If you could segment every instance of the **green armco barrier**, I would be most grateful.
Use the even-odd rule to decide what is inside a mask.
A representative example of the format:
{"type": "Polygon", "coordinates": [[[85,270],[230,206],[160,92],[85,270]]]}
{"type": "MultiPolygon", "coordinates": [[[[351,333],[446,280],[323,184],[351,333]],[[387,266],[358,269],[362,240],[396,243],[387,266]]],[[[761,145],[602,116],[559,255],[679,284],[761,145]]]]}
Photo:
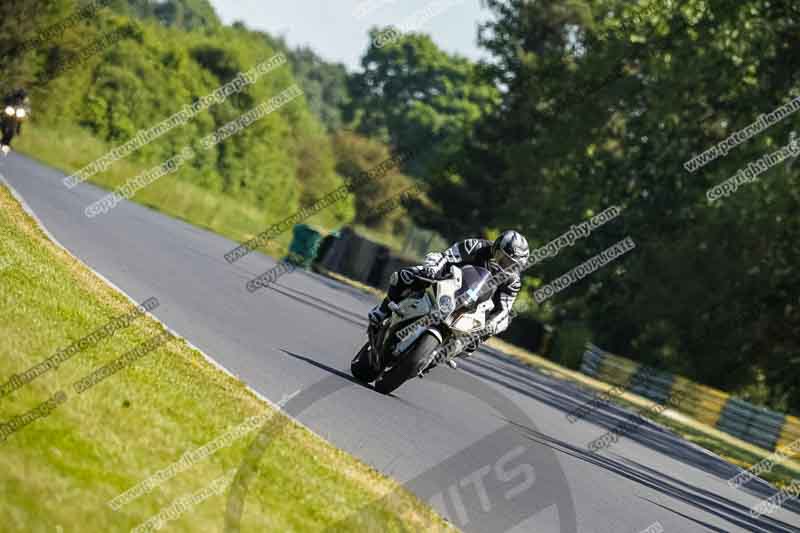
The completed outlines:
{"type": "Polygon", "coordinates": [[[588,342],[582,361],[581,372],[611,384],[622,386],[633,392],[662,404],[671,393],[680,392],[687,400],[675,408],[701,422],[741,439],[771,451],[790,444],[800,437],[800,419],[754,405],[716,389],[693,382],[683,377],[666,372],[655,372],[634,361],[609,353],[588,342]]]}
{"type": "Polygon", "coordinates": [[[786,417],[786,421],[782,429],[782,432],[778,442],[778,446],[787,446],[794,443],[796,441],[800,440],[800,419],[790,415],[786,417]]]}
{"type": "Polygon", "coordinates": [[[306,224],[296,224],[293,229],[293,238],[289,247],[289,254],[285,260],[297,266],[308,269],[315,258],[318,249],[323,237],[321,233],[310,226],[306,224]]]}
{"type": "Polygon", "coordinates": [[[786,415],[762,407],[758,407],[738,398],[731,397],[723,409],[717,425],[718,429],[770,450],[775,450],[786,420],[786,415]]]}

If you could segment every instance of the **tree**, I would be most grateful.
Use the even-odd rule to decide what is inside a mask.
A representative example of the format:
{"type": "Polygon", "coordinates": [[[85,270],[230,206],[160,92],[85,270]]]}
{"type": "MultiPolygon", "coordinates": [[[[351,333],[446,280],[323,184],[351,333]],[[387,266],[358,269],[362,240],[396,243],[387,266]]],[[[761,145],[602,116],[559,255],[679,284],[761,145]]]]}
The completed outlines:
{"type": "Polygon", "coordinates": [[[293,68],[294,75],[303,88],[311,110],[325,126],[328,131],[334,131],[340,129],[343,125],[342,111],[349,105],[350,100],[347,83],[347,73],[344,65],[337,63],[330,63],[325,61],[307,47],[301,47],[294,50],[287,50],[287,54],[293,68]]]}
{"type": "Polygon", "coordinates": [[[795,72],[800,42],[796,29],[800,15],[794,3],[754,0],[639,4],[614,0],[571,2],[487,1],[496,16],[482,30],[481,42],[495,57],[482,69],[489,81],[504,89],[502,104],[480,124],[464,151],[463,182],[479,188],[492,175],[487,203],[479,207],[479,224],[494,226],[515,225],[530,236],[534,246],[545,244],[588,215],[614,203],[625,207],[620,219],[532,270],[529,276],[549,282],[628,234],[638,243],[635,251],[565,291],[535,311],[539,316],[590,323],[596,342],[619,353],[676,370],[701,381],[747,395],[761,379],[768,379],[769,394],[757,399],[779,408],[800,409],[798,284],[794,269],[798,256],[798,227],[792,214],[799,207],[797,167],[782,165],[765,173],[761,180],[718,204],[709,205],[704,193],[765,153],[787,143],[793,130],[791,120],[776,125],[694,174],[685,171],[684,162],[798,95],[795,72]]]}
{"type": "MultiPolygon", "coordinates": [[[[463,144],[472,136],[475,125],[499,100],[499,92],[490,84],[478,79],[476,66],[465,58],[445,53],[426,35],[410,33],[383,47],[371,46],[362,59],[363,72],[351,75],[350,85],[353,102],[348,111],[348,118],[355,121],[355,126],[361,134],[381,140],[393,146],[420,146],[421,150],[408,165],[407,173],[426,182],[434,209],[416,210],[415,217],[422,225],[435,228],[454,238],[458,230],[458,221],[470,216],[470,207],[480,194],[481,189],[460,187],[458,175],[444,169],[458,161],[463,144]],[[442,217],[440,209],[447,203],[449,217],[442,217]]],[[[379,35],[380,29],[370,31],[371,42],[379,35]]]]}
{"type": "MultiPolygon", "coordinates": [[[[399,172],[392,172],[386,176],[373,180],[366,180],[354,193],[356,213],[353,221],[371,228],[397,234],[403,233],[407,229],[409,222],[405,207],[400,207],[378,217],[370,216],[375,209],[399,195],[413,184],[413,180],[399,172]]],[[[388,146],[376,140],[367,138],[352,132],[340,131],[333,136],[333,144],[337,162],[337,171],[340,175],[355,177],[374,168],[391,157],[391,151],[388,146]]]]}

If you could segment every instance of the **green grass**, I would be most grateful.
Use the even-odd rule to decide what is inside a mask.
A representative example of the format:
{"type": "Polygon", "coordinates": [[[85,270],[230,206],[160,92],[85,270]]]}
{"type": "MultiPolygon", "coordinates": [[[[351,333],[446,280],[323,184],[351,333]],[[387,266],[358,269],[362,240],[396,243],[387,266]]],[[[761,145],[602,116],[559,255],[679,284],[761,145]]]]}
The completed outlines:
{"type": "MultiPolygon", "coordinates": [[[[68,398],[50,414],[17,431],[0,444],[0,531],[40,532],[131,531],[177,499],[196,492],[241,463],[255,432],[221,449],[114,512],[106,502],[254,415],[274,412],[235,379],[215,369],[203,356],[176,338],[80,395],[75,393],[71,384],[164,330],[157,321],[144,317],[0,399],[0,422],[25,413],[63,389],[68,398]]],[[[334,524],[388,493],[393,496],[368,507],[360,525],[339,526],[338,531],[402,531],[401,521],[418,531],[449,527],[431,509],[395,483],[275,411],[273,420],[285,421],[259,463],[245,501],[241,531],[317,531],[334,524]]],[[[113,319],[130,311],[131,304],[65,252],[46,239],[5,188],[0,188],[0,386],[12,375],[28,369],[113,319]]],[[[221,532],[227,495],[214,495],[165,525],[166,531],[221,532]]]]}
{"type": "MultiPolygon", "coordinates": [[[[192,224],[209,230],[239,242],[244,242],[270,227],[274,222],[262,208],[181,180],[174,175],[167,175],[137,192],[131,200],[192,224]]],[[[62,171],[68,175],[97,159],[113,148],[98,140],[82,129],[72,126],[63,126],[56,129],[47,128],[27,123],[24,134],[14,140],[14,149],[62,171]]],[[[111,190],[122,185],[131,178],[161,162],[140,163],[128,158],[116,162],[107,170],[90,177],[90,182],[106,189],[111,190]]],[[[287,231],[260,250],[275,257],[282,257],[287,253],[292,231],[287,231]]],[[[323,212],[310,218],[308,223],[326,228],[325,221],[329,218],[327,213],[323,212]]]]}
{"type": "MultiPolygon", "coordinates": [[[[621,398],[612,398],[613,403],[630,409],[653,421],[670,429],[688,441],[718,455],[727,461],[744,469],[748,469],[762,460],[766,456],[756,454],[715,438],[708,434],[680,423],[670,418],[636,406],[636,405],[621,398]]],[[[779,488],[787,486],[798,476],[798,472],[787,468],[783,465],[777,465],[769,472],[764,472],[759,477],[779,488]]]]}
{"type": "MultiPolygon", "coordinates": [[[[138,192],[131,200],[192,224],[209,230],[239,242],[247,241],[277,221],[269,218],[263,209],[230,197],[178,179],[172,174],[154,182],[138,192]]],[[[81,168],[102,156],[113,147],[103,143],[82,129],[72,126],[62,126],[57,129],[45,128],[33,124],[26,124],[25,134],[15,139],[14,148],[18,151],[58,169],[67,174],[81,168]]],[[[127,180],[161,162],[153,162],[149,165],[124,159],[114,163],[107,171],[101,172],[90,178],[90,182],[106,189],[111,190],[123,185],[127,180]]],[[[400,252],[405,244],[404,238],[388,232],[374,230],[362,225],[357,225],[353,228],[363,236],[388,247],[396,252],[400,252]]],[[[274,257],[283,257],[287,254],[292,232],[287,231],[259,250],[274,257]]],[[[310,217],[304,222],[324,234],[340,228],[331,226],[330,208],[310,217]]]]}

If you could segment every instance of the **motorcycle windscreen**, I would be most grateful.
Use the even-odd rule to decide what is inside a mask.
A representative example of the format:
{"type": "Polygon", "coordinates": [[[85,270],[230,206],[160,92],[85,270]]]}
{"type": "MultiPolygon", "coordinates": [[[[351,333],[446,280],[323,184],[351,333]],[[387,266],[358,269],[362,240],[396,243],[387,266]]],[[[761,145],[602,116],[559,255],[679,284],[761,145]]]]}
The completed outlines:
{"type": "Polygon", "coordinates": [[[483,290],[491,278],[491,273],[485,268],[468,265],[462,268],[462,285],[455,293],[456,301],[463,301],[465,306],[470,306],[481,303],[491,298],[494,291],[489,289],[483,290]]]}

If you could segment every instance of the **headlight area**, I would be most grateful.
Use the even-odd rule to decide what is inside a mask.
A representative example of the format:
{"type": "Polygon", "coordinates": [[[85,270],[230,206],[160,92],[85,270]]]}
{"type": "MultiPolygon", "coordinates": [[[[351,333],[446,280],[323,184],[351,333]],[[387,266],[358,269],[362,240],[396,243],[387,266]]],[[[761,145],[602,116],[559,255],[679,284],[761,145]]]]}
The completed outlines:
{"type": "Polygon", "coordinates": [[[5,109],[5,110],[6,115],[13,116],[11,117],[15,116],[16,112],[13,106],[7,106],[5,109]]]}
{"type": "Polygon", "coordinates": [[[24,108],[17,108],[16,111],[16,117],[22,119],[26,117],[26,112],[24,108]]]}

